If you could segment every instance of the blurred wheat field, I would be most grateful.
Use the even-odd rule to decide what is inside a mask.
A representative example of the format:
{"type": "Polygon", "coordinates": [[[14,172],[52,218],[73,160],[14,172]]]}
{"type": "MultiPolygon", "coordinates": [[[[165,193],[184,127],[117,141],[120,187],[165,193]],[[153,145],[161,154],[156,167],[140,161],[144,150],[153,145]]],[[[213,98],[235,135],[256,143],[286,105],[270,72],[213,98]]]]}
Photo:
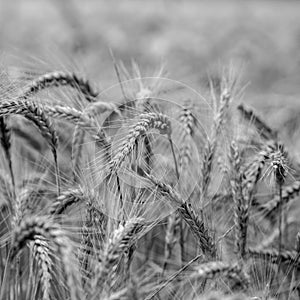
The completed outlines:
{"type": "Polygon", "coordinates": [[[0,13],[1,69],[0,74],[0,283],[0,299],[88,299],[206,299],[300,299],[299,268],[300,246],[299,222],[300,160],[299,154],[300,36],[300,3],[296,1],[109,1],[2,1],[0,13]]]}

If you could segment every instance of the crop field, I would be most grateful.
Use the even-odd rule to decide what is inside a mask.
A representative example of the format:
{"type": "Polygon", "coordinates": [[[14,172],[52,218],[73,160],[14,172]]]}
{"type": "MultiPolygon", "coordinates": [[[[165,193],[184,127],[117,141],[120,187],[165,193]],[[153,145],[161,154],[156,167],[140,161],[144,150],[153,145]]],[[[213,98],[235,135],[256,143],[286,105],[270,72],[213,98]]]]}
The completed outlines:
{"type": "Polygon", "coordinates": [[[207,300],[295,300],[300,298],[300,152],[300,1],[198,1],[166,0],[144,1],[48,0],[8,1],[0,0],[0,222],[0,300],[82,300],[159,300],[184,299],[207,300]]]}

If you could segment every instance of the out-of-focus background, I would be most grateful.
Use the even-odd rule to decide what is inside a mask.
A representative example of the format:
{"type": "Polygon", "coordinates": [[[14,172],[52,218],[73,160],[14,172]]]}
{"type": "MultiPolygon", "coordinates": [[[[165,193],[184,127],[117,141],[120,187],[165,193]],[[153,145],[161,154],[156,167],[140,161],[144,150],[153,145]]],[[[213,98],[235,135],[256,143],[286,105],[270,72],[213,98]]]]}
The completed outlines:
{"type": "Polygon", "coordinates": [[[270,124],[277,128],[285,128],[286,132],[295,138],[293,130],[297,129],[300,110],[300,1],[246,1],[173,1],[169,0],[145,1],[57,0],[42,0],[12,1],[0,0],[0,42],[2,54],[2,60],[7,65],[32,59],[41,62],[52,63],[56,68],[60,65],[78,67],[102,87],[107,87],[116,81],[109,48],[113,50],[115,56],[126,64],[133,58],[138,62],[146,75],[151,75],[151,71],[165,61],[170,78],[180,80],[197,89],[207,79],[207,73],[216,74],[222,65],[232,62],[237,65],[242,65],[243,82],[249,84],[246,90],[245,99],[259,111],[270,124]]]}

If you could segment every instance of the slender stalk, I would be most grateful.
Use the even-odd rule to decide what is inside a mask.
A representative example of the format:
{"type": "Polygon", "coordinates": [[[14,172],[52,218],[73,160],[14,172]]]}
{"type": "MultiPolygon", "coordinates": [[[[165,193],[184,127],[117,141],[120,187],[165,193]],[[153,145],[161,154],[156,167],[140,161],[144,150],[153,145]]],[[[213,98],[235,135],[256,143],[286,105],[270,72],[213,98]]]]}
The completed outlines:
{"type": "Polygon", "coordinates": [[[171,149],[174,162],[175,168],[177,179],[178,181],[179,179],[179,175],[178,166],[175,153],[174,149],[173,142],[170,135],[168,135],[168,139],[170,144],[171,149]]]}
{"type": "Polygon", "coordinates": [[[282,223],[283,216],[282,199],[282,184],[279,183],[278,185],[279,189],[279,196],[280,200],[279,209],[279,222],[278,227],[279,231],[278,244],[278,248],[279,256],[280,256],[282,249],[282,229],[283,221],[282,223]]]}
{"type": "Polygon", "coordinates": [[[203,256],[201,255],[203,254],[199,254],[190,261],[183,267],[172,275],[169,278],[165,283],[152,294],[145,299],[146,300],[151,300],[162,290],[171,282],[179,275],[189,267],[189,266],[203,256]]]}

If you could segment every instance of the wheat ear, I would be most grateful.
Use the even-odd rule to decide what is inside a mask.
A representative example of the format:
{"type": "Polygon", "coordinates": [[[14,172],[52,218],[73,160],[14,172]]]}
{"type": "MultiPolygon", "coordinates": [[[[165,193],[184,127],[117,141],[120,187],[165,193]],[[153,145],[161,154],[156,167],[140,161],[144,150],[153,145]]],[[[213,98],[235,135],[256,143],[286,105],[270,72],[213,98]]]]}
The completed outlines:
{"type": "Polygon", "coordinates": [[[25,88],[20,97],[21,98],[28,98],[34,94],[38,92],[47,88],[65,86],[69,86],[80,91],[85,97],[89,102],[94,102],[96,97],[98,96],[98,92],[93,89],[90,84],[88,80],[80,77],[74,73],[70,73],[61,71],[54,71],[56,72],[47,73],[39,77],[32,82],[25,88]]]}
{"type": "Polygon", "coordinates": [[[207,192],[209,184],[210,184],[212,167],[213,167],[213,162],[215,154],[217,147],[217,138],[221,132],[225,119],[225,114],[231,99],[231,93],[226,89],[224,89],[220,97],[220,106],[215,118],[213,127],[213,131],[211,139],[207,139],[206,146],[205,146],[203,162],[201,171],[202,177],[201,190],[204,197],[207,192]]]}
{"type": "Polygon", "coordinates": [[[125,159],[132,151],[135,145],[139,139],[142,135],[147,133],[150,129],[154,128],[159,130],[161,134],[166,134],[169,136],[171,132],[170,122],[167,116],[160,113],[146,113],[148,114],[143,114],[139,116],[139,120],[136,124],[132,126],[129,133],[123,143],[118,150],[116,155],[113,158],[109,165],[109,174],[117,171],[125,159]]]}
{"type": "Polygon", "coordinates": [[[57,198],[55,202],[53,203],[49,209],[49,214],[54,215],[58,215],[63,213],[68,207],[73,205],[74,204],[79,202],[83,202],[86,199],[82,190],[83,189],[77,188],[79,189],[70,189],[61,193],[57,198]]]}
{"type": "Polygon", "coordinates": [[[271,200],[265,203],[258,206],[258,210],[262,211],[264,216],[266,217],[270,217],[272,220],[277,213],[281,202],[284,205],[299,195],[300,189],[300,181],[295,181],[292,185],[288,186],[282,187],[282,194],[281,198],[277,195],[271,200]]]}
{"type": "Polygon", "coordinates": [[[105,156],[107,160],[110,160],[110,142],[103,129],[99,127],[95,121],[91,118],[87,117],[84,113],[75,109],[71,107],[63,106],[51,106],[45,105],[43,108],[46,113],[51,117],[66,121],[78,126],[89,133],[95,140],[97,145],[102,148],[105,152],[105,156]]]}
{"type": "MultiPolygon", "coordinates": [[[[80,165],[80,161],[81,155],[84,139],[84,132],[80,126],[76,124],[74,131],[72,142],[72,150],[71,159],[73,167],[74,173],[74,180],[76,180],[76,170],[80,165]]],[[[102,114],[106,112],[110,112],[113,111],[120,115],[121,117],[121,114],[116,104],[110,102],[106,102],[98,101],[94,103],[85,108],[84,112],[83,110],[84,115],[85,115],[91,119],[95,118],[98,114],[102,114]]]]}
{"type": "Polygon", "coordinates": [[[94,299],[97,297],[99,290],[97,290],[97,287],[103,287],[103,285],[108,278],[109,278],[111,282],[114,277],[117,268],[117,264],[120,259],[121,255],[130,248],[130,247],[138,237],[138,233],[144,228],[144,221],[140,218],[133,218],[129,220],[123,225],[120,225],[114,232],[111,238],[105,247],[101,263],[99,267],[99,271],[94,279],[93,284],[93,289],[95,292],[92,299],[94,299]]]}
{"type": "Polygon", "coordinates": [[[15,182],[12,164],[11,149],[11,132],[9,127],[7,123],[8,123],[8,120],[4,117],[0,117],[0,131],[1,137],[0,139],[2,147],[4,151],[5,155],[8,165],[10,175],[13,189],[13,193],[15,194],[15,182]]]}
{"type": "Polygon", "coordinates": [[[85,136],[85,132],[82,130],[81,129],[79,125],[76,125],[74,129],[73,138],[72,136],[71,160],[73,168],[73,171],[74,181],[76,181],[76,176],[77,178],[76,171],[80,165],[82,150],[83,145],[85,136]]]}
{"type": "Polygon", "coordinates": [[[67,283],[70,290],[70,295],[72,300],[75,300],[81,293],[80,287],[78,287],[79,282],[77,271],[72,258],[73,254],[73,250],[71,241],[67,237],[65,233],[58,225],[53,223],[46,217],[28,217],[23,219],[19,226],[13,231],[12,236],[11,259],[13,259],[20,252],[27,242],[32,241],[37,237],[35,236],[41,236],[53,244],[63,263],[63,265],[67,278],[67,283]]]}
{"type": "Polygon", "coordinates": [[[230,150],[231,150],[229,158],[232,166],[233,172],[233,178],[231,181],[231,187],[234,204],[234,212],[235,234],[235,250],[239,257],[240,258],[244,259],[246,252],[246,244],[247,230],[246,226],[248,226],[247,213],[247,206],[243,197],[242,186],[241,158],[240,155],[239,150],[234,140],[231,144],[230,150]]]}
{"type": "Polygon", "coordinates": [[[245,290],[248,288],[249,284],[249,279],[248,277],[238,265],[231,265],[227,263],[225,263],[221,261],[213,261],[215,262],[210,262],[202,264],[196,267],[194,272],[190,275],[190,278],[197,278],[205,280],[206,279],[215,279],[216,277],[223,276],[233,279],[241,284],[241,285],[245,290]]]}
{"type": "Polygon", "coordinates": [[[164,258],[163,273],[162,271],[163,275],[165,271],[169,260],[170,260],[172,255],[173,249],[179,238],[178,237],[180,229],[180,223],[181,219],[179,218],[178,214],[174,213],[168,217],[168,221],[165,236],[165,241],[164,258]]]}
{"type": "Polygon", "coordinates": [[[50,290],[51,286],[52,274],[53,263],[50,257],[51,251],[51,250],[47,241],[43,236],[35,236],[32,242],[30,242],[30,247],[33,257],[37,262],[40,269],[39,270],[41,274],[42,295],[42,299],[45,300],[50,300],[50,290]]]}
{"type": "Polygon", "coordinates": [[[195,127],[197,122],[193,112],[194,108],[194,106],[192,102],[188,100],[189,101],[185,101],[180,112],[179,117],[179,121],[181,124],[184,130],[182,138],[183,140],[187,137],[193,137],[195,132],[195,127]]]}
{"type": "Polygon", "coordinates": [[[18,100],[14,101],[5,101],[0,103],[0,116],[6,116],[14,114],[21,115],[29,120],[36,125],[43,137],[45,138],[49,145],[53,155],[56,171],[56,176],[58,192],[59,193],[60,186],[59,181],[59,175],[57,155],[58,139],[56,132],[49,118],[43,109],[43,108],[31,101],[25,100],[18,100]]]}
{"type": "Polygon", "coordinates": [[[179,194],[170,186],[159,181],[151,175],[146,175],[157,187],[161,193],[169,198],[173,204],[178,205],[177,210],[190,228],[200,246],[203,253],[210,258],[214,258],[216,255],[216,246],[210,234],[208,229],[202,220],[201,221],[189,203],[184,202],[179,194]]]}
{"type": "Polygon", "coordinates": [[[275,249],[261,249],[249,248],[248,250],[248,254],[249,256],[257,258],[270,260],[273,264],[284,263],[291,264],[295,266],[297,265],[298,266],[300,261],[299,260],[299,255],[297,251],[294,251],[282,250],[280,254],[279,251],[275,249]]]}
{"type": "Polygon", "coordinates": [[[254,110],[249,107],[248,107],[243,104],[239,104],[237,108],[245,119],[253,123],[253,124],[258,130],[262,137],[263,137],[268,140],[276,140],[277,138],[277,132],[270,128],[254,111],[254,110]]]}
{"type": "Polygon", "coordinates": [[[242,191],[241,196],[244,202],[243,209],[239,211],[243,226],[243,233],[242,231],[243,245],[242,250],[244,254],[246,248],[247,240],[247,231],[249,219],[250,209],[252,205],[253,195],[257,183],[260,178],[263,169],[265,165],[267,160],[269,159],[270,155],[274,149],[274,142],[269,142],[271,143],[266,144],[263,148],[258,154],[254,161],[249,165],[242,171],[242,191]]]}

